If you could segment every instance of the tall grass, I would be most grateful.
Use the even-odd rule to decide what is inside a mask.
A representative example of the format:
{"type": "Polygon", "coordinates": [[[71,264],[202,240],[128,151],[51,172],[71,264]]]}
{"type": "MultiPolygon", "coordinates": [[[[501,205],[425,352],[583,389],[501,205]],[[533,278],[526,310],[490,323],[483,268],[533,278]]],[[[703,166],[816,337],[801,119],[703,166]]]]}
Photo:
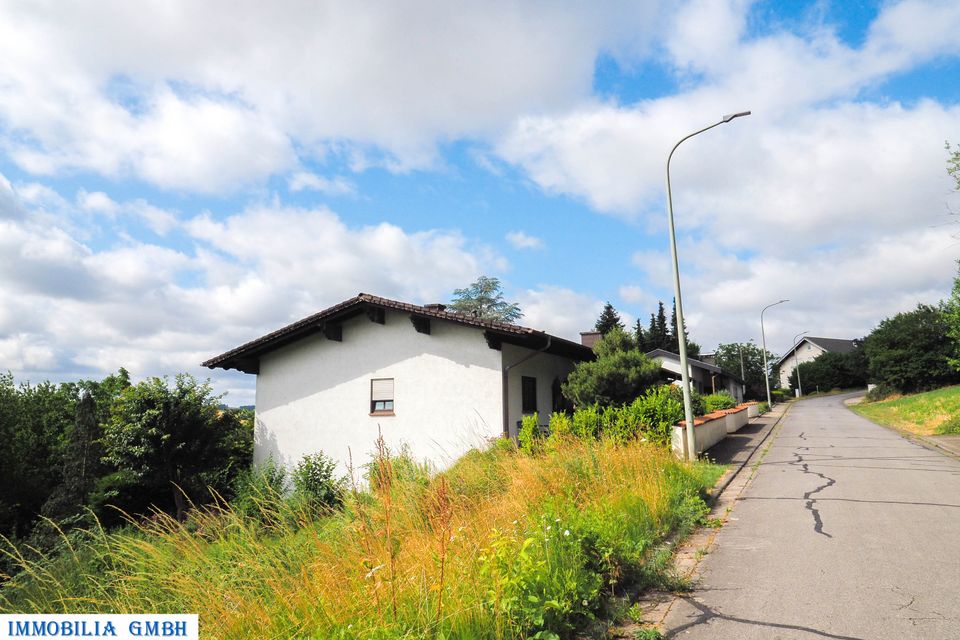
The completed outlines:
{"type": "Polygon", "coordinates": [[[531,457],[503,443],[485,451],[471,451],[447,472],[432,477],[395,473],[391,456],[382,448],[371,469],[369,492],[356,487],[346,495],[343,509],[320,517],[265,500],[261,508],[273,510],[269,517],[254,517],[223,504],[193,511],[186,523],[159,513],[111,534],[100,529],[65,537],[64,548],[57,556],[21,561],[21,572],[0,589],[0,612],[199,612],[204,638],[508,638],[564,636],[597,614],[610,594],[627,582],[650,580],[654,546],[677,529],[689,526],[705,512],[700,496],[719,474],[718,466],[679,463],[667,450],[647,444],[569,439],[531,457]]]}

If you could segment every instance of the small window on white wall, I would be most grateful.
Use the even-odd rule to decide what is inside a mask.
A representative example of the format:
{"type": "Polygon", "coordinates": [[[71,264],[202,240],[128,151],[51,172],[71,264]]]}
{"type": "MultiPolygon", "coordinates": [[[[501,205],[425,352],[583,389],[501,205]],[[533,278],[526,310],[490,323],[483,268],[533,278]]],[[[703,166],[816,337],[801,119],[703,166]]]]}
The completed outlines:
{"type": "Polygon", "coordinates": [[[370,411],[371,415],[394,415],[394,379],[371,379],[371,388],[370,411]]]}

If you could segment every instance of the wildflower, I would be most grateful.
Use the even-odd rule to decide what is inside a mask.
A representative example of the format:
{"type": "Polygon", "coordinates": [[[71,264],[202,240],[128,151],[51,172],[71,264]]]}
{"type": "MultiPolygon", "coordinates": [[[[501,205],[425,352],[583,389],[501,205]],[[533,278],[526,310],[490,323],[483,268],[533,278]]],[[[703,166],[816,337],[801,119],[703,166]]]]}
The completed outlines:
{"type": "Polygon", "coordinates": [[[546,528],[547,531],[550,531],[552,527],[549,524],[546,528]]]}
{"type": "Polygon", "coordinates": [[[569,530],[565,530],[563,534],[565,537],[570,535],[570,531],[569,530]]]}

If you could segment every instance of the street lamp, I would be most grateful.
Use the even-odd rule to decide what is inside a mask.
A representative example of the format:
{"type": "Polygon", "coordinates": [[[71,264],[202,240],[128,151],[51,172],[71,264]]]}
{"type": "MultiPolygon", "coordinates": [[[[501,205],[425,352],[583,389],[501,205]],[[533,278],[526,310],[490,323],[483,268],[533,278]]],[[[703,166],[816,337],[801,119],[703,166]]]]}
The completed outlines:
{"type": "Polygon", "coordinates": [[[666,163],[666,183],[669,229],[669,235],[673,268],[674,290],[676,306],[678,341],[688,450],[688,458],[696,461],[695,437],[687,354],[687,350],[682,307],[682,301],[673,212],[670,172],[670,162],[675,151],[686,140],[715,127],[729,122],[738,117],[750,115],[750,110],[722,116],[720,121],[692,133],[684,137],[675,144],[671,150],[666,163]]]}
{"type": "Polygon", "coordinates": [[[790,301],[787,299],[782,299],[763,308],[760,314],[762,338],[762,343],[764,366],[764,370],[766,385],[766,390],[768,402],[768,406],[772,407],[773,405],[771,397],[769,375],[769,370],[767,360],[767,352],[765,344],[765,334],[763,320],[763,314],[768,308],[790,301]]]}
{"type": "Polygon", "coordinates": [[[798,357],[797,349],[798,341],[799,337],[809,332],[805,331],[798,334],[794,337],[793,345],[793,349],[795,357],[795,369],[797,373],[798,387],[798,392],[797,397],[802,396],[802,386],[800,376],[798,357]]]}

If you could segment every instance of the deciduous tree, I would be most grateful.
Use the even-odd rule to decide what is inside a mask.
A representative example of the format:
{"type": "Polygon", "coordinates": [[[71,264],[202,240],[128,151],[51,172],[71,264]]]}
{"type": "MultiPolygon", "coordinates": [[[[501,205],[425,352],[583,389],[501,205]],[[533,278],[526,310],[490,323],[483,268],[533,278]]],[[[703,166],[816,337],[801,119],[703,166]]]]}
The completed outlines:
{"type": "Polygon", "coordinates": [[[920,303],[914,311],[901,313],[881,321],[877,327],[864,341],[870,382],[886,385],[901,392],[913,392],[931,389],[956,382],[960,377],[956,369],[950,365],[950,360],[954,355],[954,346],[948,335],[949,327],[946,315],[941,309],[920,303]]]}
{"type": "Polygon", "coordinates": [[[124,390],[115,405],[111,420],[106,426],[103,440],[106,460],[131,476],[145,490],[165,490],[171,495],[178,519],[182,519],[188,506],[188,499],[206,499],[208,487],[221,491],[227,490],[235,474],[249,464],[253,437],[236,433],[244,428],[234,412],[222,410],[219,405],[220,396],[213,396],[209,382],[199,382],[191,376],[182,373],[176,377],[172,388],[167,379],[152,378],[124,390]]]}
{"type": "Polygon", "coordinates": [[[451,311],[471,315],[483,320],[507,322],[513,322],[522,317],[523,313],[517,303],[508,302],[504,299],[499,279],[485,276],[480,276],[475,282],[463,289],[456,289],[453,294],[454,298],[449,307],[451,311]]]}

